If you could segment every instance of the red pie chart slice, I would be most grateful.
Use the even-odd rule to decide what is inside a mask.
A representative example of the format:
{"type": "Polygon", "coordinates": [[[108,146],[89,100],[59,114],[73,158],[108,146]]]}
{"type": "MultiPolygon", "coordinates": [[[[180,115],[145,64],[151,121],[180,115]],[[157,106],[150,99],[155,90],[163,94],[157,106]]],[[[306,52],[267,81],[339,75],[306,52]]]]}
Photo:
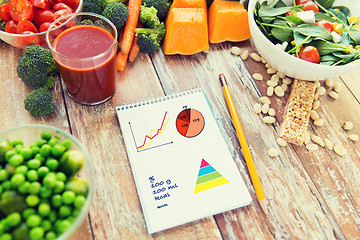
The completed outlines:
{"type": "Polygon", "coordinates": [[[187,137],[194,137],[200,134],[202,131],[204,127],[204,119],[201,113],[198,111],[194,109],[188,109],[181,111],[177,118],[176,123],[176,127],[178,131],[182,136],[187,137]]]}

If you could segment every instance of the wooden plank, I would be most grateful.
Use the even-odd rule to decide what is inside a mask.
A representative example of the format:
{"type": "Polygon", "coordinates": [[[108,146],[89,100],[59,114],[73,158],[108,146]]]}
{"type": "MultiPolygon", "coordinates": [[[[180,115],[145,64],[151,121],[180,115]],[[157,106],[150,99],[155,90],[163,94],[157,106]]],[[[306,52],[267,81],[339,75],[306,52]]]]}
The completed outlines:
{"type": "MultiPolygon", "coordinates": [[[[49,115],[41,118],[32,117],[24,108],[24,100],[32,89],[24,84],[18,77],[16,70],[18,59],[23,52],[23,50],[12,47],[2,42],[0,44],[0,90],[1,99],[0,104],[0,118],[2,122],[0,125],[0,132],[10,128],[20,126],[26,124],[41,124],[52,125],[68,132],[69,132],[69,125],[67,120],[66,111],[63,101],[63,96],[59,80],[56,82],[55,87],[52,92],[54,96],[55,113],[49,115]]],[[[74,233],[73,239],[77,239],[81,236],[85,239],[91,239],[91,234],[90,225],[88,219],[86,219],[75,234],[74,233]]]]}
{"type": "Polygon", "coordinates": [[[95,174],[96,190],[93,203],[90,210],[90,216],[95,239],[196,239],[200,237],[206,239],[220,239],[220,234],[215,222],[212,218],[200,220],[195,223],[182,226],[155,234],[149,235],[146,228],[125,147],[115,110],[119,104],[127,104],[164,95],[162,88],[148,56],[144,54],[140,54],[134,63],[127,66],[124,72],[117,72],[117,89],[115,95],[110,101],[98,106],[84,106],[73,102],[70,98],[66,97],[70,121],[73,132],[87,147],[92,157],[95,168],[95,174]]]}
{"type": "MultiPolygon", "coordinates": [[[[163,56],[161,52],[154,56],[153,61],[165,91],[170,93],[196,86],[202,87],[205,91],[212,109],[241,173],[244,178],[254,200],[253,205],[223,214],[216,215],[216,219],[224,239],[271,239],[275,238],[322,239],[331,239],[336,235],[339,239],[344,239],[344,235],[326,206],[308,173],[304,170],[303,165],[295,150],[290,146],[281,150],[280,157],[275,159],[269,157],[266,150],[270,147],[277,147],[275,140],[278,123],[273,126],[265,126],[259,117],[253,111],[253,104],[257,102],[261,92],[250,77],[244,70],[240,58],[230,54],[230,44],[213,44],[209,53],[196,55],[187,57],[163,56]],[[231,121],[218,80],[218,75],[222,71],[227,78],[252,153],[257,170],[263,184],[264,191],[269,200],[270,215],[265,216],[261,211],[255,195],[231,121]]],[[[251,64],[253,70],[265,71],[263,65],[251,64]]],[[[274,103],[280,106],[285,104],[285,99],[273,99],[274,103]]],[[[249,48],[249,43],[237,44],[243,48],[249,48]]],[[[276,115],[280,115],[280,109],[276,115]]]]}
{"type": "Polygon", "coordinates": [[[360,68],[358,68],[342,76],[341,77],[341,78],[344,82],[346,86],[352,93],[354,95],[358,102],[360,102],[360,86],[359,82],[360,68]]]}

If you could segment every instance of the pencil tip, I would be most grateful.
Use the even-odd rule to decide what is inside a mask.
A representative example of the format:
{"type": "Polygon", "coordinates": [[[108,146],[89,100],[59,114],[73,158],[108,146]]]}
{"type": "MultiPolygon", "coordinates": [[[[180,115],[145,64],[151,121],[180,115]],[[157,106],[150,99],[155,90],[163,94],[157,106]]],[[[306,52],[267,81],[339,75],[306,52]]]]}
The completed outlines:
{"type": "Polygon", "coordinates": [[[264,199],[259,201],[261,207],[264,213],[267,214],[269,213],[267,206],[267,203],[266,198],[264,199]]]}
{"type": "Polygon", "coordinates": [[[224,74],[222,73],[219,74],[219,79],[222,86],[227,85],[226,79],[224,74]]]}

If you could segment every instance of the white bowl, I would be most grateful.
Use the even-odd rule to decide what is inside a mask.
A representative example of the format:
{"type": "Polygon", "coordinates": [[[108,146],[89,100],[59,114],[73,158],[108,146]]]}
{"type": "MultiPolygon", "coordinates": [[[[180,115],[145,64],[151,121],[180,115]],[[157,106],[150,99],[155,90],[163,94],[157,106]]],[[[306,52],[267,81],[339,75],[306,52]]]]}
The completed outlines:
{"type": "MultiPolygon", "coordinates": [[[[46,46],[46,42],[45,38],[46,32],[42,32],[31,34],[18,34],[8,33],[4,31],[0,30],[0,39],[9,44],[15,47],[21,48],[25,48],[32,44],[27,43],[28,41],[26,40],[30,37],[33,37],[38,38],[39,44],[39,45],[44,46],[46,46]]],[[[79,4],[77,9],[74,11],[77,13],[82,11],[83,7],[83,0],[79,0],[79,4]]],[[[11,0],[4,0],[0,5],[4,4],[10,1],[11,0]]]]}
{"type": "MultiPolygon", "coordinates": [[[[250,0],[249,2],[248,11],[250,31],[256,48],[265,60],[274,68],[290,77],[305,80],[323,80],[340,76],[352,70],[360,67],[360,61],[353,62],[342,66],[329,66],[317,64],[305,61],[295,57],[283,51],[274,45],[261,31],[256,24],[254,18],[254,9],[256,2],[263,2],[266,0],[250,0]]],[[[349,8],[352,16],[360,17],[360,6],[359,1],[349,0],[335,0],[334,6],[345,6],[349,8]]],[[[293,0],[285,0],[285,4],[292,4],[293,0]]]]}

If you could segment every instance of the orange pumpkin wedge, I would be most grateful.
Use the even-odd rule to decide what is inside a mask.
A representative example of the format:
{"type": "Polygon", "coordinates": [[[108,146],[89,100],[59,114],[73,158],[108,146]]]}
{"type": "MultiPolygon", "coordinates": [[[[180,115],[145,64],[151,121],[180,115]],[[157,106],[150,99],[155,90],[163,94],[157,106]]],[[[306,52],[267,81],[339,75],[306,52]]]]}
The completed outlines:
{"type": "Polygon", "coordinates": [[[217,43],[227,41],[237,42],[246,40],[251,37],[248,21],[248,12],[240,2],[236,1],[214,0],[210,7],[208,11],[208,18],[209,40],[212,43],[217,43]]]}
{"type": "Polygon", "coordinates": [[[205,10],[201,8],[172,8],[167,17],[165,22],[166,30],[166,34],[163,43],[163,51],[165,55],[179,54],[186,55],[190,55],[204,51],[208,51],[209,49],[208,35],[207,22],[207,15],[205,10]]]}
{"type": "Polygon", "coordinates": [[[207,10],[207,7],[206,0],[174,0],[171,6],[171,8],[201,8],[207,10]]]}

